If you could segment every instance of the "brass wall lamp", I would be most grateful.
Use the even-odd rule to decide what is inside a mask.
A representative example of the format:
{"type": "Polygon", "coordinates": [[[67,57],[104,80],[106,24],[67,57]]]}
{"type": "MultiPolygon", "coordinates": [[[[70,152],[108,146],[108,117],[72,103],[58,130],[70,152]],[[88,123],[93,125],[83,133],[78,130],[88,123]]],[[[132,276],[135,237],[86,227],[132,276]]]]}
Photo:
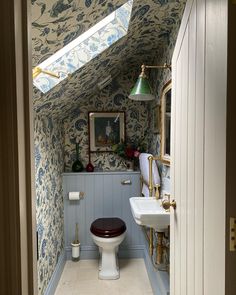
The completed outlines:
{"type": "Polygon", "coordinates": [[[142,70],[136,83],[129,96],[130,99],[138,101],[150,101],[155,99],[155,97],[152,90],[147,77],[145,73],[145,69],[147,68],[162,69],[167,69],[171,70],[171,65],[169,65],[166,63],[163,65],[158,65],[154,66],[150,65],[144,65],[144,63],[141,67],[142,70]]]}

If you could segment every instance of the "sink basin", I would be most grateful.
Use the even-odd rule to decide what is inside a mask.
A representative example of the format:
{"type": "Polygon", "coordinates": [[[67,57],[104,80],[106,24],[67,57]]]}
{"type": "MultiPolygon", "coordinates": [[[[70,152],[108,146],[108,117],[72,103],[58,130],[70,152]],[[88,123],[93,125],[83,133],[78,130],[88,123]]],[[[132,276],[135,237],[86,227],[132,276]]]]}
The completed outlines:
{"type": "Polygon", "coordinates": [[[133,197],[129,199],[131,207],[132,214],[137,224],[153,228],[158,231],[163,231],[168,228],[168,226],[170,223],[170,213],[165,211],[163,207],[161,205],[161,200],[156,200],[156,198],[152,197],[133,197]]]}

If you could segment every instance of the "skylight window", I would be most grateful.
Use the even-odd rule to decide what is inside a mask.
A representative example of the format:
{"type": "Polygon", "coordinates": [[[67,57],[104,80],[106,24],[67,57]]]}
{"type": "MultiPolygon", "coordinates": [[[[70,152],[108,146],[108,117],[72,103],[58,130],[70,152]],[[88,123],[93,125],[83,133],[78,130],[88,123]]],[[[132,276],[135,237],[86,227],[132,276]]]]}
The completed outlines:
{"type": "Polygon", "coordinates": [[[40,64],[33,70],[33,83],[38,89],[44,93],[48,92],[51,89],[74,72],[108,48],[121,38],[127,34],[132,8],[133,0],[129,0],[123,5],[77,38],[40,64]]]}

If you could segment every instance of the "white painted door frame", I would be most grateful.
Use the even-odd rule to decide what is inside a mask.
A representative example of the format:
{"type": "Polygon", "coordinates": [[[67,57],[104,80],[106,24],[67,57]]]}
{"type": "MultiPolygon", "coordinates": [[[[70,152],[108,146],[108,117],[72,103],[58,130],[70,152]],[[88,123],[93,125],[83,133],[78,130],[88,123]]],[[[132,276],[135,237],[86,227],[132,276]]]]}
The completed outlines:
{"type": "Polygon", "coordinates": [[[225,191],[226,169],[226,123],[227,71],[227,16],[228,0],[188,0],[186,7],[172,60],[173,76],[173,81],[171,153],[172,160],[171,167],[171,183],[172,197],[176,199],[177,207],[175,213],[172,209],[171,217],[171,295],[225,295],[225,210],[226,196],[225,191]]]}

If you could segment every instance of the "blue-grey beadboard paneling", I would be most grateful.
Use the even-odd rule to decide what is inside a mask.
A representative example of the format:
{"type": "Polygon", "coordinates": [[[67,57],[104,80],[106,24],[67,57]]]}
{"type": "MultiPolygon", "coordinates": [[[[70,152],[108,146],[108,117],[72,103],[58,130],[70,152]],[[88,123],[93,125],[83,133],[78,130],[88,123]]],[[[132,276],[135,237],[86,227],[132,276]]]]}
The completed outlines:
{"type": "Polygon", "coordinates": [[[64,214],[65,224],[65,247],[67,251],[67,258],[70,258],[70,244],[74,237],[75,222],[79,223],[79,237],[81,244],[81,259],[86,258],[94,258],[98,256],[97,248],[92,241],[90,233],[90,225],[96,218],[107,217],[119,217],[125,221],[127,228],[126,237],[119,250],[120,257],[143,257],[144,239],[141,228],[135,223],[130,209],[129,198],[133,196],[140,196],[140,176],[139,172],[119,172],[114,172],[75,173],[65,173],[63,176],[64,214]],[[85,192],[85,198],[78,201],[69,201],[68,194],[71,191],[80,191],[85,192]],[[131,179],[132,185],[122,185],[121,181],[131,179]]]}

